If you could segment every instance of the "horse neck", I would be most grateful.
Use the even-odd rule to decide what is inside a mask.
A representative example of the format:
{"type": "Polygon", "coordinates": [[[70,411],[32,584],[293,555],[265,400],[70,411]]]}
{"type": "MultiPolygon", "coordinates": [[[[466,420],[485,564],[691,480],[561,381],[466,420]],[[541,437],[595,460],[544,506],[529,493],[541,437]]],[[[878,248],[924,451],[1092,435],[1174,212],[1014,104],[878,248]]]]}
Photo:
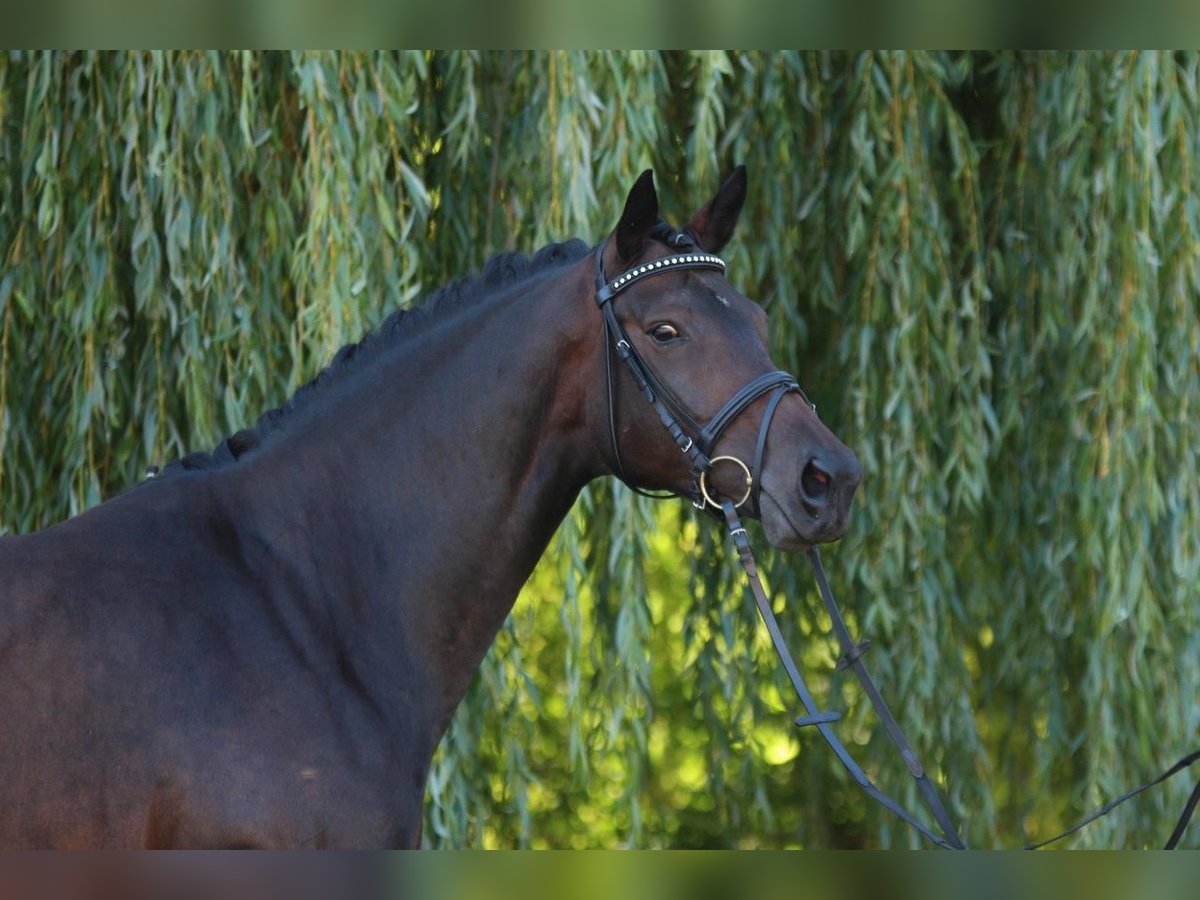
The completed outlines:
{"type": "Polygon", "coordinates": [[[546,545],[585,483],[604,469],[593,393],[603,388],[596,372],[599,318],[588,305],[590,275],[586,267],[575,266],[558,276],[516,288],[431,326],[357,372],[277,442],[265,446],[241,482],[259,502],[251,504],[278,529],[286,529],[315,590],[298,598],[309,616],[327,617],[335,635],[355,647],[360,679],[370,684],[373,666],[395,702],[412,706],[414,689],[433,699],[427,711],[439,736],[546,545]]]}

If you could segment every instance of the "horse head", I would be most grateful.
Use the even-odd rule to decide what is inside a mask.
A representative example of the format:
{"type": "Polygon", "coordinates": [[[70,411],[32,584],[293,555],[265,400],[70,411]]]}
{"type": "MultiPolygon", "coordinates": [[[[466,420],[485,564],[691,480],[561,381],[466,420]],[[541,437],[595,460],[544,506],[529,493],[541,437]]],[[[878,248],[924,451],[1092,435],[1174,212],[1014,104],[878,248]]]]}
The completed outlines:
{"type": "Polygon", "coordinates": [[[728,500],[742,513],[761,519],[768,540],[777,547],[793,549],[840,538],[846,530],[850,504],[862,472],[856,456],[823,424],[793,377],[776,369],[769,356],[768,319],[762,306],[743,295],[725,276],[725,264],[717,255],[730,240],[746,196],[746,172],[741,166],[679,231],[660,219],[652,173],[646,170],[632,187],[617,226],[596,251],[596,299],[604,321],[611,470],[635,488],[664,489],[715,509],[728,500]]]}

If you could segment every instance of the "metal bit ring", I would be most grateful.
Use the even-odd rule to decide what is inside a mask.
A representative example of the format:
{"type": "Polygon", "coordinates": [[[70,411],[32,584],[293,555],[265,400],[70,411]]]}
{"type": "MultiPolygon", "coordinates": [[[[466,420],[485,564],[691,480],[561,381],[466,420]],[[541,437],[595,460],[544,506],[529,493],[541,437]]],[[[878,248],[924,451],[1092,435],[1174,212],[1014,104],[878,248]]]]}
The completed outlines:
{"type": "Polygon", "coordinates": [[[734,463],[742,469],[745,477],[745,492],[740,500],[734,503],[734,507],[741,507],[749,498],[752,491],[753,478],[748,466],[741,460],[731,456],[720,456],[710,459],[710,467],[702,472],[699,479],[699,487],[703,498],[706,503],[719,510],[722,506],[709,492],[706,479],[709,472],[719,461],[728,461],[734,463]]]}

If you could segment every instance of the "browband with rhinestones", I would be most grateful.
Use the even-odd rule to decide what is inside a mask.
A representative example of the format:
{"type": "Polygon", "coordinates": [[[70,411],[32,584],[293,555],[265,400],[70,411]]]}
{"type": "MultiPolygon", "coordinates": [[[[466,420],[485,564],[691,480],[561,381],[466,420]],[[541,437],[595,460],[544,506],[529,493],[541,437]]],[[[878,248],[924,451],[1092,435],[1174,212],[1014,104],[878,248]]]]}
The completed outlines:
{"type": "Polygon", "coordinates": [[[689,253],[664,257],[627,270],[615,279],[598,289],[596,297],[598,303],[603,304],[637,281],[649,275],[659,273],[665,269],[711,269],[724,272],[726,268],[725,262],[715,255],[698,253],[689,253]]]}

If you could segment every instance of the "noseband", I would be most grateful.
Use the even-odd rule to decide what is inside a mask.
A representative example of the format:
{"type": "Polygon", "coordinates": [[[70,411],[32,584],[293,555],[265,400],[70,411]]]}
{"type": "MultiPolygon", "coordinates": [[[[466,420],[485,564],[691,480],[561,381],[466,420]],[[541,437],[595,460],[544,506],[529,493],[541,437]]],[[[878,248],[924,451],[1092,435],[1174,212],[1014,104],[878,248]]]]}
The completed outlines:
{"type": "MultiPolygon", "coordinates": [[[[615,351],[633,377],[641,393],[652,406],[665,429],[691,463],[693,482],[690,498],[698,509],[710,508],[719,512],[722,504],[712,493],[707,482],[708,473],[717,462],[727,461],[741,468],[744,474],[745,493],[733,505],[740,508],[750,499],[753,511],[759,510],[762,468],[766,441],[772,419],[779,403],[786,394],[796,392],[814,409],[792,374],[778,370],[757,375],[730,397],[705,424],[700,423],[679,399],[655,374],[636,351],[613,309],[613,300],[632,285],[657,275],[680,270],[710,270],[724,273],[727,264],[716,255],[698,252],[685,252],[657,259],[629,269],[610,281],[603,270],[603,241],[596,249],[596,302],[603,315],[607,346],[605,354],[610,432],[618,476],[635,491],[656,497],[630,484],[624,473],[615,421],[611,349],[615,351]],[[752,466],[733,456],[712,456],[713,448],[723,432],[751,403],[769,392],[770,397],[761,422],[752,466]]],[[[654,234],[673,246],[691,250],[695,245],[689,235],[672,231],[661,222],[654,234]]]]}

